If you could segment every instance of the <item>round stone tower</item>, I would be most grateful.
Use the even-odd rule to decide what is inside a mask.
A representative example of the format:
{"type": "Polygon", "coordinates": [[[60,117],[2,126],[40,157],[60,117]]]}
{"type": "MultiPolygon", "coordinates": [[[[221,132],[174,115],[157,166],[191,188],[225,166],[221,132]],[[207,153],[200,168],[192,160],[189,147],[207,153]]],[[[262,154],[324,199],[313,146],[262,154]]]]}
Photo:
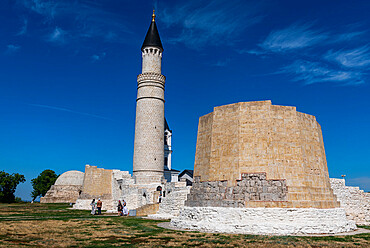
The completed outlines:
{"type": "Polygon", "coordinates": [[[138,75],[137,80],[138,84],[137,93],[136,118],[135,127],[134,155],[133,162],[133,175],[137,184],[144,184],[161,183],[163,175],[164,165],[164,97],[165,77],[161,73],[161,62],[163,49],[162,45],[155,21],[155,15],[153,10],[152,21],[141,49],[142,53],[142,74],[138,75]]]}

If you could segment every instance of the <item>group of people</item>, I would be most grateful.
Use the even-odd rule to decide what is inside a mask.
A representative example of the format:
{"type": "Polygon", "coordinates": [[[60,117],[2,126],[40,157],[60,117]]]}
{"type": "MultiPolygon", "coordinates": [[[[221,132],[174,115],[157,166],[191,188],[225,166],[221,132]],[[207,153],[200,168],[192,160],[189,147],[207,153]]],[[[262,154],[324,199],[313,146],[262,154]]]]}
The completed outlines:
{"type": "Polygon", "coordinates": [[[123,199],[121,203],[120,199],[118,202],[117,210],[118,208],[118,215],[121,216],[126,216],[130,213],[129,212],[127,208],[126,203],[123,199]]]}
{"type": "MultiPolygon", "coordinates": [[[[95,201],[95,199],[92,200],[91,204],[90,204],[92,208],[91,213],[93,215],[101,215],[102,203],[101,199],[99,197],[98,201],[95,201]],[[97,210],[97,214],[96,212],[97,210]]],[[[119,199],[117,207],[118,211],[118,215],[121,216],[128,216],[129,212],[127,208],[126,203],[123,199],[122,202],[119,199]]]]}
{"type": "Polygon", "coordinates": [[[101,199],[99,198],[97,202],[96,203],[95,199],[93,199],[90,205],[92,206],[92,209],[91,214],[94,215],[101,215],[102,203],[101,199]],[[96,212],[97,209],[97,214],[96,212]]]}

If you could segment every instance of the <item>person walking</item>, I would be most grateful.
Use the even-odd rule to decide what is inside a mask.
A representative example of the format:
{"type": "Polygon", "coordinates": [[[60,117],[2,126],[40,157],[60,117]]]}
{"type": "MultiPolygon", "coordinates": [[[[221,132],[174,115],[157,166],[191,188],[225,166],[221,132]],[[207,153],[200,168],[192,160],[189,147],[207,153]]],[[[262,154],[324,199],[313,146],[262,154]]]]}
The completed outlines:
{"type": "Polygon", "coordinates": [[[98,210],[98,215],[101,215],[102,203],[101,199],[99,198],[96,205],[98,210]]]}
{"type": "Polygon", "coordinates": [[[118,202],[118,207],[117,205],[118,211],[118,215],[121,216],[123,215],[122,210],[123,212],[123,206],[120,200],[118,202]]]}
{"type": "Polygon", "coordinates": [[[95,215],[96,211],[96,203],[94,198],[90,204],[92,208],[91,213],[93,215],[95,215]]]}

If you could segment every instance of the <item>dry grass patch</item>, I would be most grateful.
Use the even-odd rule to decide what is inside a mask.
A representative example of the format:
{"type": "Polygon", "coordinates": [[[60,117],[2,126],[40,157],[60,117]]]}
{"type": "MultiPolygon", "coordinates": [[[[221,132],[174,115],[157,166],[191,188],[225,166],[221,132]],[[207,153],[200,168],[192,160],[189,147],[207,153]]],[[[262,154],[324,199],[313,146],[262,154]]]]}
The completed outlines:
{"type": "Polygon", "coordinates": [[[0,247],[127,247],[252,247],[370,247],[370,234],[363,234],[348,236],[306,237],[278,236],[238,235],[225,234],[175,231],[157,227],[158,221],[129,217],[107,216],[91,216],[88,211],[78,211],[67,209],[69,206],[65,204],[16,204],[12,205],[0,204],[0,223],[0,247]]]}

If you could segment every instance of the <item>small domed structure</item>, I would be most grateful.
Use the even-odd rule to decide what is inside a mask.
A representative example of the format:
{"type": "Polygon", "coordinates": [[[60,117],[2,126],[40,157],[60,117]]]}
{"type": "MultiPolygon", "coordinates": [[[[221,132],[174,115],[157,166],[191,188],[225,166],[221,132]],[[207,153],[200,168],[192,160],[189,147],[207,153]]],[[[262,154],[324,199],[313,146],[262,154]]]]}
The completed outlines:
{"type": "Polygon", "coordinates": [[[57,179],[54,185],[78,185],[82,186],[83,184],[84,177],[84,173],[80,171],[72,170],[73,171],[68,171],[60,175],[57,179]]]}
{"type": "Polygon", "coordinates": [[[48,191],[45,196],[40,199],[40,203],[75,203],[81,192],[84,180],[84,173],[80,171],[72,170],[73,171],[68,171],[60,175],[57,179],[55,183],[48,191]]]}

